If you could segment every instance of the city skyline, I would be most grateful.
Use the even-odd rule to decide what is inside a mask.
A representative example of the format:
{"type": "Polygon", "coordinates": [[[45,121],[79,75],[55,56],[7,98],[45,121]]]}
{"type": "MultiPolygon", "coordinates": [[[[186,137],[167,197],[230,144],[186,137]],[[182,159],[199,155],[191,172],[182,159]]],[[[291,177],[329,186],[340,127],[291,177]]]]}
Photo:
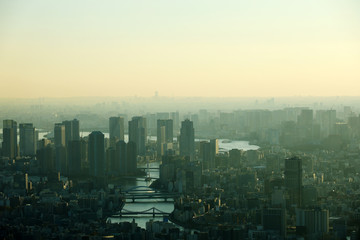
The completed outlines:
{"type": "Polygon", "coordinates": [[[1,98],[22,98],[96,96],[154,96],[157,92],[159,96],[180,97],[198,96],[205,97],[247,97],[314,96],[359,96],[357,90],[360,86],[358,66],[360,49],[359,2],[354,0],[342,1],[283,1],[269,2],[265,1],[249,2],[230,1],[226,3],[215,1],[188,1],[124,2],[110,1],[106,4],[94,1],[76,1],[53,2],[37,1],[19,3],[15,1],[0,1],[0,77],[4,90],[1,98]]]}

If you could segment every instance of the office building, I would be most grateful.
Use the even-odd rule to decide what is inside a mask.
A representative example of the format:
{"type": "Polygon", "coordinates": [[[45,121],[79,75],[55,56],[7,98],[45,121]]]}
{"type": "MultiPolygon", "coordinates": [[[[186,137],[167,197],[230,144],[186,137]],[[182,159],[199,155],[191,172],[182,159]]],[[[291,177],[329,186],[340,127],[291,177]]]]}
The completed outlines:
{"type": "Polygon", "coordinates": [[[110,145],[114,147],[115,147],[117,141],[122,140],[124,140],[124,118],[120,117],[110,117],[109,120],[109,131],[110,145]]]}
{"type": "Polygon", "coordinates": [[[68,146],[68,143],[69,141],[80,140],[79,122],[77,119],[73,119],[75,120],[71,120],[63,121],[62,124],[64,125],[65,129],[65,145],[68,146]]]}
{"type": "Polygon", "coordinates": [[[189,159],[194,159],[195,153],[195,144],[194,131],[193,122],[187,119],[181,122],[180,137],[180,142],[179,140],[180,148],[180,155],[183,156],[187,156],[191,158],[189,159]]]}
{"type": "Polygon", "coordinates": [[[36,154],[37,144],[38,136],[37,138],[37,133],[32,123],[22,123],[24,124],[19,124],[19,130],[20,140],[19,144],[20,152],[20,156],[33,156],[36,154]]]}
{"type": "Polygon", "coordinates": [[[15,159],[16,158],[18,154],[17,145],[17,122],[13,120],[3,120],[3,141],[2,146],[3,156],[11,159],[15,159]]]}
{"type": "Polygon", "coordinates": [[[142,117],[133,117],[131,121],[129,121],[129,142],[132,142],[136,144],[137,154],[143,156],[147,153],[146,152],[147,129],[146,118],[142,117]]]}
{"type": "Polygon", "coordinates": [[[82,166],[85,161],[86,158],[85,153],[86,145],[85,141],[78,140],[68,141],[67,153],[68,165],[68,171],[70,175],[74,176],[78,175],[82,173],[82,166]]]}
{"type": "Polygon", "coordinates": [[[89,134],[88,147],[88,152],[89,170],[90,176],[97,177],[104,177],[105,175],[105,166],[106,168],[105,159],[104,137],[104,133],[97,131],[93,131],[93,132],[89,134]]]}
{"type": "Polygon", "coordinates": [[[125,175],[128,173],[127,158],[127,144],[122,140],[121,140],[116,143],[116,153],[115,151],[116,157],[115,156],[116,162],[114,166],[116,172],[117,172],[121,175],[125,175]]]}
{"type": "Polygon", "coordinates": [[[159,157],[163,156],[168,149],[172,149],[169,147],[172,146],[173,138],[173,120],[169,119],[164,120],[162,119],[158,119],[157,122],[157,153],[158,157],[159,157]]]}
{"type": "Polygon", "coordinates": [[[38,150],[36,155],[39,162],[40,170],[42,174],[54,173],[55,171],[55,151],[52,145],[50,144],[49,144],[44,147],[38,150]]]}
{"type": "Polygon", "coordinates": [[[290,198],[290,205],[295,205],[299,208],[302,204],[302,161],[300,158],[296,157],[291,157],[293,158],[289,158],[285,159],[285,173],[284,171],[285,179],[285,186],[290,198]]]}
{"type": "Polygon", "coordinates": [[[262,224],[265,230],[269,231],[268,230],[277,232],[282,239],[284,239],[286,235],[286,212],[284,208],[266,208],[262,209],[262,224]]]}
{"type": "Polygon", "coordinates": [[[64,146],[65,146],[66,142],[65,131],[65,125],[62,123],[55,123],[54,128],[54,141],[55,147],[64,146]]]}
{"type": "Polygon", "coordinates": [[[126,150],[126,168],[127,174],[132,174],[136,172],[137,168],[137,146],[133,141],[132,143],[131,141],[127,143],[126,150]]]}
{"type": "Polygon", "coordinates": [[[329,211],[325,209],[322,209],[318,208],[316,209],[296,209],[296,225],[297,229],[303,229],[303,233],[307,238],[308,239],[321,239],[323,235],[324,234],[329,232],[329,211]]]}

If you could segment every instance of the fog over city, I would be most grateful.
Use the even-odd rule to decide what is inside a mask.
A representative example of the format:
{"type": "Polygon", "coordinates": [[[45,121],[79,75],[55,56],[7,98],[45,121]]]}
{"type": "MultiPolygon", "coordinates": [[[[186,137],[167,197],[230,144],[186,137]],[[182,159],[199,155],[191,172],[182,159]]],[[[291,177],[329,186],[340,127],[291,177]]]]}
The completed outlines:
{"type": "Polygon", "coordinates": [[[0,239],[64,239],[94,240],[101,239],[138,240],[260,240],[264,239],[297,240],[353,240],[360,239],[360,4],[357,0],[306,0],[248,1],[182,0],[96,1],[90,0],[34,1],[0,0],[0,231],[0,239]]]}

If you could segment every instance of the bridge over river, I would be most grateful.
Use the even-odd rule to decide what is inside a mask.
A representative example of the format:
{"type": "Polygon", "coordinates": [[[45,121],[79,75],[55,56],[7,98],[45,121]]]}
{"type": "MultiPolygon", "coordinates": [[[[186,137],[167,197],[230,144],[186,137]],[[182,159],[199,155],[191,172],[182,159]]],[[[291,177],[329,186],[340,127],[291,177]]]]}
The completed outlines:
{"type": "Polygon", "coordinates": [[[131,211],[126,209],[122,209],[118,214],[112,216],[112,218],[118,218],[130,216],[135,216],[139,217],[143,216],[146,217],[151,216],[154,218],[157,216],[167,217],[172,213],[165,212],[158,209],[154,207],[153,207],[146,210],[140,211],[131,211]]]}
{"type": "Polygon", "coordinates": [[[144,186],[137,186],[129,189],[123,192],[126,199],[131,201],[134,202],[137,200],[147,200],[151,201],[155,200],[158,202],[162,201],[167,202],[172,202],[174,198],[178,197],[181,195],[178,193],[160,191],[156,189],[150,187],[144,186]]]}

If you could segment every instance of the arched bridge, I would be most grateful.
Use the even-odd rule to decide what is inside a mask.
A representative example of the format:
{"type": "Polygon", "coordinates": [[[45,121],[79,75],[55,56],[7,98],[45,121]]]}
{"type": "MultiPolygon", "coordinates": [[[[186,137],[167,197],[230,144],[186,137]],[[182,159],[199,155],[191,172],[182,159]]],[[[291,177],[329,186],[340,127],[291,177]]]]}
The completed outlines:
{"type": "Polygon", "coordinates": [[[126,209],[122,209],[119,213],[118,215],[114,215],[113,217],[131,216],[139,215],[140,216],[145,216],[152,215],[153,217],[158,216],[168,216],[172,213],[165,212],[154,207],[151,208],[146,210],[140,211],[131,211],[126,209]]]}
{"type": "Polygon", "coordinates": [[[139,199],[152,200],[154,199],[159,200],[164,199],[162,200],[166,202],[169,201],[173,201],[173,198],[178,197],[180,193],[166,192],[160,191],[156,189],[145,186],[136,186],[124,191],[125,198],[128,199],[132,200],[132,202],[134,202],[139,199]]]}

